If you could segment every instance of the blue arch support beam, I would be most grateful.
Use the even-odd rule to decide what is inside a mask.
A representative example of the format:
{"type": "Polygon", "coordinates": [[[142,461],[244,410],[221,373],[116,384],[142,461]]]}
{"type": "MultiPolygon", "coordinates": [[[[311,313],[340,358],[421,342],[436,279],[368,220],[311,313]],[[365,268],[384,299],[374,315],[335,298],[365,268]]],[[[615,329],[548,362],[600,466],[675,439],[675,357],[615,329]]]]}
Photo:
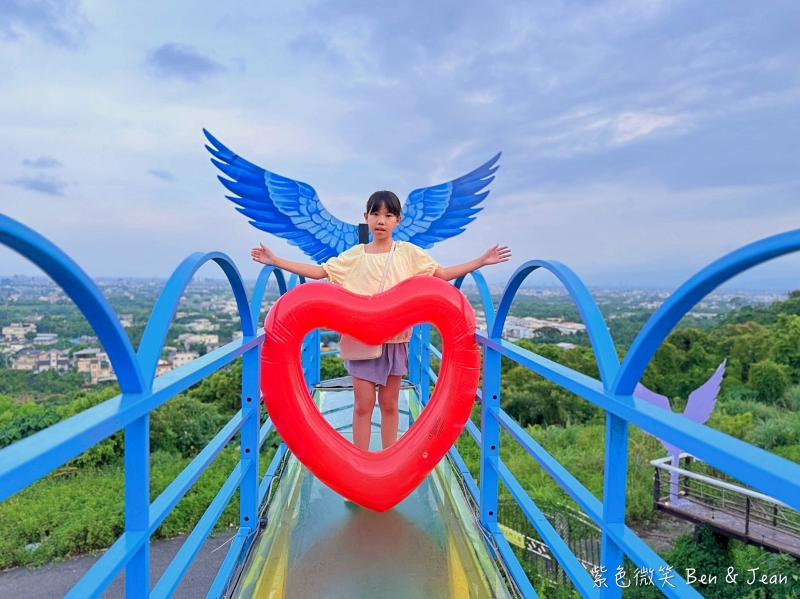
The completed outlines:
{"type": "MultiPolygon", "coordinates": [[[[274,273],[281,293],[287,290],[283,273],[270,267],[263,268],[250,303],[240,275],[232,260],[219,252],[191,254],[173,273],[157,301],[136,355],[118,318],[101,291],[72,259],[45,238],[15,220],[0,214],[0,241],[34,262],[64,289],[94,328],[116,371],[122,394],[4,449],[0,461],[0,502],[124,427],[125,433],[125,532],[66,597],[97,597],[123,567],[127,569],[126,590],[129,597],[149,597],[149,537],[232,437],[240,430],[242,460],[195,530],[204,530],[213,524],[234,492],[240,488],[240,537],[255,528],[258,498],[258,448],[271,429],[271,422],[259,428],[259,348],[264,335],[254,327],[268,278],[274,273]],[[149,411],[240,355],[244,355],[242,409],[171,485],[151,505],[149,495],[149,411]],[[224,271],[236,299],[244,337],[181,368],[155,380],[156,363],[183,291],[197,269],[206,262],[215,261],[224,271]]],[[[187,541],[154,590],[154,597],[177,586],[206,535],[194,533],[187,541]]]]}
{"type": "Polygon", "coordinates": [[[608,329],[597,305],[586,287],[573,271],[561,263],[554,261],[532,260],[524,264],[514,273],[504,289],[499,302],[496,318],[491,329],[491,337],[500,338],[512,302],[516,293],[524,280],[537,269],[542,268],[554,274],[563,284],[578,308],[586,328],[602,380],[605,388],[609,388],[619,368],[619,361],[608,329]]]}
{"type": "MultiPolygon", "coordinates": [[[[532,260],[522,265],[512,276],[502,293],[491,331],[491,338],[500,338],[513,298],[524,280],[537,269],[542,268],[554,274],[563,284],[578,308],[586,328],[597,363],[604,390],[609,388],[620,367],[615,348],[608,329],[597,305],[586,287],[573,271],[561,263],[554,261],[532,260]]],[[[606,532],[610,526],[624,525],[625,507],[625,493],[619,493],[618,489],[625,489],[627,485],[627,460],[628,432],[627,421],[607,412],[606,419],[604,470],[604,492],[601,547],[601,567],[608,572],[614,572],[623,565],[623,550],[606,532]]],[[[600,588],[600,597],[621,597],[621,589],[615,585],[600,588]]],[[[494,385],[495,393],[500,394],[499,377],[494,385]]],[[[493,351],[489,356],[497,360],[498,372],[500,355],[494,358],[493,351]]],[[[499,435],[495,440],[499,452],[499,435]]],[[[499,410],[499,399],[493,400],[499,410]]],[[[498,418],[497,414],[492,414],[490,418],[498,418]]]]}
{"type": "Polygon", "coordinates": [[[611,389],[616,394],[627,395],[632,393],[634,388],[657,349],[678,321],[702,299],[718,287],[735,276],[751,268],[769,260],[800,250],[800,230],[793,230],[752,243],[730,253],[707,266],[692,277],[670,296],[651,317],[634,340],[611,389]]]}
{"type": "MultiPolygon", "coordinates": [[[[487,324],[487,330],[492,332],[495,318],[495,311],[488,285],[480,270],[469,273],[475,283],[479,293],[487,324]]],[[[455,288],[461,289],[466,276],[463,276],[454,281],[455,288]]]]}
{"type": "Polygon", "coordinates": [[[171,275],[159,297],[148,321],[137,353],[138,359],[146,380],[150,381],[154,379],[158,361],[172,321],[183,293],[197,270],[208,261],[213,260],[221,267],[232,287],[241,321],[242,332],[244,336],[251,337],[255,335],[254,319],[252,313],[240,274],[231,259],[224,254],[215,252],[205,254],[198,252],[186,258],[171,275]]]}
{"type": "Polygon", "coordinates": [[[134,356],[131,343],[116,314],[103,294],[92,280],[70,257],[49,241],[31,229],[6,215],[0,214],[0,242],[21,254],[42,269],[82,310],[115,367],[121,389],[127,393],[140,393],[146,389],[145,379],[134,356]]]}

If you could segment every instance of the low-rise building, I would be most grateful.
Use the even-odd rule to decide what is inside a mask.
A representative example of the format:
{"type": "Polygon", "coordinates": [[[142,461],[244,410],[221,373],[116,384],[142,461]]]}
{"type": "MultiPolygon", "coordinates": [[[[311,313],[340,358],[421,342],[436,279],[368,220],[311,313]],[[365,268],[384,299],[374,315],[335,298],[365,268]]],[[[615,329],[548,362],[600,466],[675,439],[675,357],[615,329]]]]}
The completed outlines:
{"type": "Polygon", "coordinates": [[[204,332],[214,331],[219,329],[219,325],[212,323],[206,318],[201,318],[190,323],[183,325],[186,329],[197,333],[204,332]]]}
{"type": "Polygon", "coordinates": [[[38,345],[50,345],[56,343],[58,340],[58,334],[54,333],[38,333],[32,341],[33,344],[38,345]]]}
{"type": "Polygon", "coordinates": [[[8,340],[24,339],[27,333],[36,333],[37,329],[35,323],[13,323],[2,328],[2,335],[8,340]]]}
{"type": "Polygon", "coordinates": [[[42,353],[41,350],[31,349],[21,349],[12,360],[11,367],[14,370],[20,370],[35,371],[37,366],[38,356],[42,353]]]}
{"type": "Polygon", "coordinates": [[[190,346],[197,344],[203,345],[217,343],[219,342],[219,336],[215,334],[208,334],[204,333],[200,334],[192,333],[187,333],[179,335],[178,340],[183,344],[184,348],[188,350],[190,346]]]}
{"type": "Polygon", "coordinates": [[[77,371],[86,375],[91,385],[96,384],[102,380],[112,380],[115,375],[109,359],[107,353],[98,348],[87,348],[73,353],[73,358],[77,371]]]}
{"type": "Polygon", "coordinates": [[[170,371],[173,369],[173,364],[166,360],[160,359],[157,364],[155,375],[157,377],[170,371]]]}
{"type": "Polygon", "coordinates": [[[80,337],[72,338],[68,341],[73,344],[91,344],[99,342],[97,336],[85,335],[81,335],[80,337]]]}
{"type": "Polygon", "coordinates": [[[209,353],[226,345],[224,342],[219,342],[219,341],[215,343],[209,343],[205,345],[206,354],[207,353],[209,353]]]}
{"type": "Polygon", "coordinates": [[[37,358],[36,372],[43,372],[47,370],[55,370],[56,372],[63,373],[67,372],[71,366],[71,361],[67,351],[65,350],[50,349],[45,351],[40,352],[37,358]]]}
{"type": "Polygon", "coordinates": [[[518,325],[513,325],[506,324],[503,329],[502,336],[510,340],[518,339],[526,339],[533,338],[536,331],[526,326],[518,325]]]}
{"type": "Polygon", "coordinates": [[[552,329],[561,334],[567,335],[586,330],[586,326],[580,323],[566,322],[561,318],[555,318],[539,319],[531,317],[515,318],[517,317],[508,317],[503,329],[503,336],[509,339],[514,339],[533,338],[537,331],[545,329],[552,329]]]}
{"type": "Polygon", "coordinates": [[[183,352],[177,352],[172,355],[172,365],[173,369],[178,368],[186,364],[199,357],[199,353],[195,351],[187,351],[183,352]]]}
{"type": "Polygon", "coordinates": [[[217,303],[216,308],[217,311],[230,314],[234,314],[238,313],[238,306],[236,300],[225,300],[217,303]]]}
{"type": "Polygon", "coordinates": [[[44,351],[36,349],[26,348],[18,352],[11,362],[11,368],[15,370],[24,370],[36,373],[43,372],[51,369],[61,373],[68,371],[71,366],[71,361],[66,351],[52,349],[44,351]]]}

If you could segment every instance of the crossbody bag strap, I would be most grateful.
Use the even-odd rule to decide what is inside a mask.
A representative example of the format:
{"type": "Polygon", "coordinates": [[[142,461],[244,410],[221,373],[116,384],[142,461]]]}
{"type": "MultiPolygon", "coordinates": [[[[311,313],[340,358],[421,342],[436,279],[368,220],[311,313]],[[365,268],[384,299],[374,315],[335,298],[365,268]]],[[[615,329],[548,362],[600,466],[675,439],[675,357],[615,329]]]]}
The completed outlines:
{"type": "Polygon", "coordinates": [[[378,293],[380,293],[383,291],[388,272],[390,264],[393,254],[395,250],[396,242],[393,242],[387,259],[382,278],[380,287],[378,293]]]}

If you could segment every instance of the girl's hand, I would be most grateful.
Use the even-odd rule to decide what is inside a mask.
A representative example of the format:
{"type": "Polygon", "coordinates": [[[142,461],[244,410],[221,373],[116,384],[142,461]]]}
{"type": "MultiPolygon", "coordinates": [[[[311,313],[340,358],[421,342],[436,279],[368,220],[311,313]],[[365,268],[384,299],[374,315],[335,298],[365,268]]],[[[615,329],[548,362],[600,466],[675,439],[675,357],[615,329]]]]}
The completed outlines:
{"type": "Polygon", "coordinates": [[[261,243],[260,242],[259,247],[252,248],[251,253],[252,259],[257,262],[268,265],[274,265],[277,256],[268,248],[261,243]]]}
{"type": "Polygon", "coordinates": [[[508,261],[511,256],[511,250],[506,246],[499,246],[499,244],[489,249],[480,259],[482,265],[492,265],[508,261]]]}

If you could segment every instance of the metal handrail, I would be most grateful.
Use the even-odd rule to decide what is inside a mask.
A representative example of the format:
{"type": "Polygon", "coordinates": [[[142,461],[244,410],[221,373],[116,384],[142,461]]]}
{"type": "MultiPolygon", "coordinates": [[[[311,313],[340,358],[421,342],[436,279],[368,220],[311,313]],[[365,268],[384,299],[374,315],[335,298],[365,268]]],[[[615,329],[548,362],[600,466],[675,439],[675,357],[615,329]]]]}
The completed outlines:
{"type": "MultiPolygon", "coordinates": [[[[662,485],[668,487],[670,483],[664,484],[659,474],[662,470],[679,474],[677,490],[682,499],[690,500],[715,510],[719,510],[743,518],[745,535],[749,535],[751,522],[756,522],[766,526],[800,536],[800,513],[785,503],[751,489],[682,468],[671,465],[672,457],[668,456],[650,461],[656,469],[654,479],[654,502],[660,503],[669,499],[669,493],[662,493],[662,485]],[[691,479],[695,483],[690,486],[687,479],[691,479]],[[725,493],[734,493],[732,498],[725,493]]],[[[678,459],[697,459],[690,454],[682,453],[678,459]]]]}
{"type": "MultiPolygon", "coordinates": [[[[650,464],[658,468],[671,472],[676,472],[684,477],[702,481],[717,487],[737,492],[739,494],[762,500],[789,508],[792,508],[789,505],[775,498],[753,490],[748,488],[710,477],[674,466],[664,463],[673,460],[669,455],[665,457],[651,460],[650,464]]],[[[692,454],[684,453],[679,454],[681,459],[685,457],[696,458],[692,454]]]]}

